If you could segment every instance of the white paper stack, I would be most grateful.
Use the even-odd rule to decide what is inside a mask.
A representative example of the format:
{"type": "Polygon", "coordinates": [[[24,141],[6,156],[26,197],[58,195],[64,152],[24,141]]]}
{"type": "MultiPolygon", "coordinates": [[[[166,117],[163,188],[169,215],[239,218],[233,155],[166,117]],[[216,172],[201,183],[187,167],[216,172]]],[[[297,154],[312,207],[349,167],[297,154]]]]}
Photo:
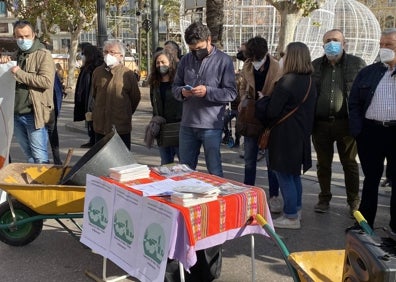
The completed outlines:
{"type": "Polygon", "coordinates": [[[109,168],[109,176],[113,179],[120,182],[125,182],[137,179],[146,178],[150,177],[149,176],[150,172],[149,166],[136,163],[119,167],[109,168]]]}
{"type": "Polygon", "coordinates": [[[212,186],[183,186],[174,188],[174,191],[171,196],[171,202],[187,207],[196,205],[216,200],[218,195],[220,191],[218,187],[212,186]]]}

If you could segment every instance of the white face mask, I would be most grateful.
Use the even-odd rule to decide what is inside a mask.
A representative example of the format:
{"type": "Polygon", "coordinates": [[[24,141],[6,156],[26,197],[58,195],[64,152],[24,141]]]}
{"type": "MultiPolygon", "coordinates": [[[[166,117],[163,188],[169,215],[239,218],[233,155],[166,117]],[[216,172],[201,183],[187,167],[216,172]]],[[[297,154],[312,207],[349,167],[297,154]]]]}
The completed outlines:
{"type": "Polygon", "coordinates": [[[120,63],[119,59],[114,56],[110,54],[106,54],[104,57],[104,62],[105,62],[107,66],[112,67],[113,67],[119,64],[120,63]]]}
{"type": "Polygon", "coordinates": [[[85,65],[86,59],[87,58],[83,55],[81,55],[81,59],[82,65],[85,65]]]}
{"type": "Polygon", "coordinates": [[[393,61],[395,57],[395,53],[392,49],[386,48],[380,48],[379,53],[379,55],[381,62],[385,63],[393,61]]]}
{"type": "Polygon", "coordinates": [[[265,60],[266,57],[265,57],[260,61],[254,61],[252,62],[253,66],[255,69],[256,70],[258,71],[262,66],[264,64],[265,60]]]}

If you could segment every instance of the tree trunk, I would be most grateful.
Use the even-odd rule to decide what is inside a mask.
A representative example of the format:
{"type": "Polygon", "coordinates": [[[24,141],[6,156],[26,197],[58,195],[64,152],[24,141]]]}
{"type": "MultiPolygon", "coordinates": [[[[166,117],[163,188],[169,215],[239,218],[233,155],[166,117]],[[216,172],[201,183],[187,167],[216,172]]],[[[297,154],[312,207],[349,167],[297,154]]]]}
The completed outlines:
{"type": "MultiPolygon", "coordinates": [[[[81,32],[81,30],[77,30],[71,33],[71,39],[69,52],[68,65],[68,70],[67,83],[66,88],[69,89],[74,89],[76,80],[74,74],[75,73],[76,57],[78,46],[78,40],[80,36],[81,32]]],[[[73,93],[68,93],[68,94],[73,96],[70,97],[74,97],[74,91],[71,92],[73,93]]]]}
{"type": "Polygon", "coordinates": [[[285,51],[286,46],[290,43],[294,41],[294,38],[295,30],[299,21],[302,17],[302,13],[289,13],[289,11],[285,10],[281,11],[280,10],[281,16],[281,24],[279,32],[279,40],[278,45],[276,50],[278,55],[281,51],[285,51]]]}
{"type": "Polygon", "coordinates": [[[222,49],[222,39],[224,19],[224,0],[207,0],[206,3],[206,19],[207,25],[210,31],[211,31],[211,35],[212,43],[215,44],[218,48],[222,49]]]}

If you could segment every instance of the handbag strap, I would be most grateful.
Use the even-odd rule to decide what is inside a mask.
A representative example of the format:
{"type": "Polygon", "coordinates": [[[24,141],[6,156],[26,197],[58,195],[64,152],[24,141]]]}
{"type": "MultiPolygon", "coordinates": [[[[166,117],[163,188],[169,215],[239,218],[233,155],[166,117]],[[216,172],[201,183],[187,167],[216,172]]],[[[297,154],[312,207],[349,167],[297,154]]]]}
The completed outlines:
{"type": "Polygon", "coordinates": [[[309,94],[311,87],[312,82],[312,78],[310,77],[309,85],[306,93],[303,99],[296,107],[283,117],[274,124],[270,129],[270,130],[288,118],[294,113],[297,111],[300,106],[301,105],[305,102],[309,94]]]}

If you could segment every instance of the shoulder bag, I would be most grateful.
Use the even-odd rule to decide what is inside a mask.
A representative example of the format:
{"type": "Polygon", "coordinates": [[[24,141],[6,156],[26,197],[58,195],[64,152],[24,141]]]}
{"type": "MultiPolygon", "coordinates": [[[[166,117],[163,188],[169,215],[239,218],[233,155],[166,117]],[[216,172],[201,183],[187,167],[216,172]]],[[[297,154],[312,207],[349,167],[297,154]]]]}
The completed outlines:
{"type": "Polygon", "coordinates": [[[302,101],[291,111],[275,123],[275,124],[268,128],[266,128],[259,138],[258,145],[261,150],[266,149],[268,146],[269,141],[270,133],[273,128],[281,123],[291,116],[291,115],[297,111],[301,104],[303,104],[307,98],[309,94],[311,87],[312,82],[312,78],[310,76],[310,80],[308,89],[302,101]]]}

